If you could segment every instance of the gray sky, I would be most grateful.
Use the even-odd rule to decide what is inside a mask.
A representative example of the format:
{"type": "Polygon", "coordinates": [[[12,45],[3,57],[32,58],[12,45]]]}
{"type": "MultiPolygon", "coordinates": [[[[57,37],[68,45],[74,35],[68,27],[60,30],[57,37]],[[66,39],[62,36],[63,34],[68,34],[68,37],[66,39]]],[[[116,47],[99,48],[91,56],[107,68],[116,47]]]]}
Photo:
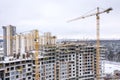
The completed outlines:
{"type": "MultiPolygon", "coordinates": [[[[66,23],[67,20],[78,17],[83,15],[87,12],[92,10],[96,8],[96,7],[100,7],[101,9],[99,10],[110,8],[108,7],[112,7],[114,9],[108,14],[102,14],[101,16],[100,25],[101,31],[101,35],[100,37],[102,38],[120,39],[120,0],[0,0],[0,26],[7,25],[11,24],[17,27],[17,32],[29,31],[30,30],[35,29],[39,29],[42,35],[43,33],[41,32],[50,32],[54,35],[58,36],[58,38],[66,39],[70,38],[83,39],[89,39],[96,38],[96,21],[95,16],[84,19],[83,19],[69,23],[66,23]]],[[[87,13],[90,14],[95,12],[95,10],[94,10],[94,11],[87,13]]],[[[0,30],[1,33],[0,34],[2,34],[2,27],[0,30]]]]}

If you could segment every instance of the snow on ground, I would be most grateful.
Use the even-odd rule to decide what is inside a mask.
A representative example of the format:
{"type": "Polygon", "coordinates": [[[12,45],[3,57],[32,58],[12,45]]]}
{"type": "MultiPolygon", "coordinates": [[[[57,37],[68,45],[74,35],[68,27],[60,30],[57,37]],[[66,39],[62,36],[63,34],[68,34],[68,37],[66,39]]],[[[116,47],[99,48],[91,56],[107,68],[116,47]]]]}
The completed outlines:
{"type": "Polygon", "coordinates": [[[120,70],[120,62],[118,63],[119,62],[115,62],[105,61],[105,73],[112,73],[113,75],[114,71],[115,70],[120,70]]]}

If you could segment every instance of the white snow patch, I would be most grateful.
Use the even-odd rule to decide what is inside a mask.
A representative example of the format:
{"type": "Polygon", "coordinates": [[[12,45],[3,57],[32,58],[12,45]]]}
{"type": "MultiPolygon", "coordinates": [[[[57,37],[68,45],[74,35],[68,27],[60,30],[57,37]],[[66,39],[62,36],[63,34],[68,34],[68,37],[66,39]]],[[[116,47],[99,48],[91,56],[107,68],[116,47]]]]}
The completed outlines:
{"type": "Polygon", "coordinates": [[[119,62],[115,62],[105,61],[105,73],[109,73],[113,74],[114,72],[114,70],[120,70],[120,63],[119,62]]]}

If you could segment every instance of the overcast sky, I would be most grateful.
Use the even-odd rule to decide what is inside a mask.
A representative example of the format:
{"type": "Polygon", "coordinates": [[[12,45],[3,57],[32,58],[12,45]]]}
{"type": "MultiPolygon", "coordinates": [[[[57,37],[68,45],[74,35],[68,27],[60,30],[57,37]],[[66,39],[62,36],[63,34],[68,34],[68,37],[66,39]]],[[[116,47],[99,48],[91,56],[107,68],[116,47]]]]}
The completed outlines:
{"type": "MultiPolygon", "coordinates": [[[[96,20],[95,16],[84,19],[78,20],[70,23],[66,23],[67,20],[78,17],[80,16],[89,14],[94,13],[96,12],[95,8],[99,6],[101,11],[110,7],[114,8],[113,9],[109,14],[103,13],[105,14],[101,14],[100,21],[100,27],[101,31],[100,32],[101,36],[100,37],[105,39],[120,39],[120,0],[0,0],[0,26],[13,25],[17,27],[17,32],[18,32],[28,31],[34,29],[39,29],[40,33],[43,34],[43,32],[50,32],[54,35],[58,36],[58,38],[67,39],[71,38],[82,39],[91,39],[96,38],[96,20]],[[88,12],[91,11],[92,9],[92,12],[88,12]]],[[[0,34],[2,34],[2,28],[0,28],[0,34]]]]}

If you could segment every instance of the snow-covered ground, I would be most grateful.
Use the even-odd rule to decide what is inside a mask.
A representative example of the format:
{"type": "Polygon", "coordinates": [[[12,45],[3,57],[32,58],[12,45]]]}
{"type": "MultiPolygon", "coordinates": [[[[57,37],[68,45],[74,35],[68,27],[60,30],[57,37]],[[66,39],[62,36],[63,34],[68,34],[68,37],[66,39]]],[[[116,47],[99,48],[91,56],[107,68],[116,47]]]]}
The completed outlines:
{"type": "Polygon", "coordinates": [[[120,62],[118,63],[119,62],[115,62],[105,61],[105,66],[104,70],[105,68],[105,73],[112,73],[113,75],[114,71],[115,70],[120,70],[120,62]]]}

